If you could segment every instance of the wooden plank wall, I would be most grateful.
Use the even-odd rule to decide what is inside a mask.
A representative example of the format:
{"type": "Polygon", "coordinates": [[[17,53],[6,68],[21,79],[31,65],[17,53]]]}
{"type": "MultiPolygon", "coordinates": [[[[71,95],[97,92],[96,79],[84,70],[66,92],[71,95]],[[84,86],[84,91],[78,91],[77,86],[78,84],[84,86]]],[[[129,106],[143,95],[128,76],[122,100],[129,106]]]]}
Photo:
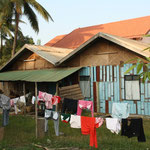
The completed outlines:
{"type": "MultiPolygon", "coordinates": [[[[124,73],[128,68],[132,66],[132,64],[124,64],[122,67],[118,65],[100,66],[85,67],[81,70],[80,75],[90,75],[91,79],[91,97],[87,100],[92,100],[94,104],[94,111],[96,112],[107,113],[111,113],[112,111],[112,103],[115,102],[122,102],[129,103],[130,105],[130,113],[133,114],[146,115],[150,115],[150,81],[146,81],[145,83],[140,82],[140,90],[141,100],[133,101],[129,100],[125,100],[124,78],[124,73]]],[[[132,69],[128,75],[136,75],[136,68],[135,67],[133,71],[132,69]]]]}

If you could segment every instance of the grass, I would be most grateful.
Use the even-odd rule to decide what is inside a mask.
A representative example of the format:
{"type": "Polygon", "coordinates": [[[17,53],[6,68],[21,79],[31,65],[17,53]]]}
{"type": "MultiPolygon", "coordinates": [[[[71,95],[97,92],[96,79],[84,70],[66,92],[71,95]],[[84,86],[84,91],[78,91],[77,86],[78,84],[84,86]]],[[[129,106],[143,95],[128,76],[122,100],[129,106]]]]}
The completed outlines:
{"type": "MultiPolygon", "coordinates": [[[[34,146],[33,143],[45,146],[46,147],[56,148],[69,147],[74,147],[86,150],[89,149],[93,149],[89,147],[89,136],[82,135],[80,129],[76,129],[70,128],[70,125],[62,122],[60,122],[60,132],[62,132],[65,134],[58,137],[55,136],[53,125],[53,121],[49,120],[49,131],[45,137],[41,139],[35,139],[35,122],[33,118],[28,116],[16,115],[18,116],[10,116],[10,120],[9,125],[5,128],[4,137],[2,141],[0,141],[0,150],[41,150],[41,149],[34,146]]],[[[144,128],[146,139],[147,141],[142,143],[138,142],[136,137],[130,139],[126,137],[114,134],[111,133],[106,127],[105,122],[99,129],[98,127],[97,131],[98,149],[103,150],[150,150],[150,120],[143,119],[144,124],[144,128]]],[[[2,116],[0,114],[0,126],[2,123],[2,119],[1,121],[2,116]]]]}

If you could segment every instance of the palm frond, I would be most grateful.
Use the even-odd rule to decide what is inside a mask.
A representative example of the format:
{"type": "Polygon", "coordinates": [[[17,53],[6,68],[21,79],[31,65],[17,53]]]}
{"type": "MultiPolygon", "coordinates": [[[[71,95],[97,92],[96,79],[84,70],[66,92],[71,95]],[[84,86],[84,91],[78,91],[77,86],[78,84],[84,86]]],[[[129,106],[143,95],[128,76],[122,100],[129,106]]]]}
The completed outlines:
{"type": "Polygon", "coordinates": [[[36,15],[29,5],[27,4],[29,3],[25,3],[24,6],[24,13],[27,17],[28,18],[31,25],[33,29],[37,32],[39,32],[39,28],[37,19],[36,15]]]}
{"type": "Polygon", "coordinates": [[[46,9],[35,0],[27,0],[25,1],[29,4],[34,8],[35,8],[36,11],[47,21],[49,21],[49,17],[52,21],[54,21],[50,14],[46,11],[46,9]]]}

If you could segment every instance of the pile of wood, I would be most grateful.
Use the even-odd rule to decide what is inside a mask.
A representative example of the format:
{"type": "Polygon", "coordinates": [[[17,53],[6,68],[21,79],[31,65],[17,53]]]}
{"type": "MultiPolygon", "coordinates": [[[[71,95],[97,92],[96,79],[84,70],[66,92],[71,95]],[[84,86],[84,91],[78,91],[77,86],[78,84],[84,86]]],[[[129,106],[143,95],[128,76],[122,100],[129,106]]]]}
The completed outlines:
{"type": "Polygon", "coordinates": [[[75,85],[66,86],[59,88],[59,96],[62,98],[76,99],[77,100],[84,99],[82,92],[80,88],[79,84],[73,84],[75,85]]]}

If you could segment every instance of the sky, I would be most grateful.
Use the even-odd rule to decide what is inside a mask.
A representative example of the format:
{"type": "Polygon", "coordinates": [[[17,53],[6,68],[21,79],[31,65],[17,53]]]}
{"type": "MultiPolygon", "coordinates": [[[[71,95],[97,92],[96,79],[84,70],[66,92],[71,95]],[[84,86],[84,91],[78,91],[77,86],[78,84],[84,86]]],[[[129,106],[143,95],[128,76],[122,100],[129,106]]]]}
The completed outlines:
{"type": "Polygon", "coordinates": [[[150,16],[150,0],[37,0],[49,13],[53,19],[55,21],[53,22],[51,21],[47,22],[37,13],[36,13],[38,18],[40,30],[38,34],[34,32],[34,31],[31,27],[27,19],[28,18],[22,17],[22,19],[27,23],[25,24],[20,24],[23,33],[34,39],[35,44],[37,44],[37,40],[39,39],[41,40],[41,44],[43,45],[58,35],[67,34],[76,28],[89,26],[107,23],[134,18],[146,16],[150,16]]]}

